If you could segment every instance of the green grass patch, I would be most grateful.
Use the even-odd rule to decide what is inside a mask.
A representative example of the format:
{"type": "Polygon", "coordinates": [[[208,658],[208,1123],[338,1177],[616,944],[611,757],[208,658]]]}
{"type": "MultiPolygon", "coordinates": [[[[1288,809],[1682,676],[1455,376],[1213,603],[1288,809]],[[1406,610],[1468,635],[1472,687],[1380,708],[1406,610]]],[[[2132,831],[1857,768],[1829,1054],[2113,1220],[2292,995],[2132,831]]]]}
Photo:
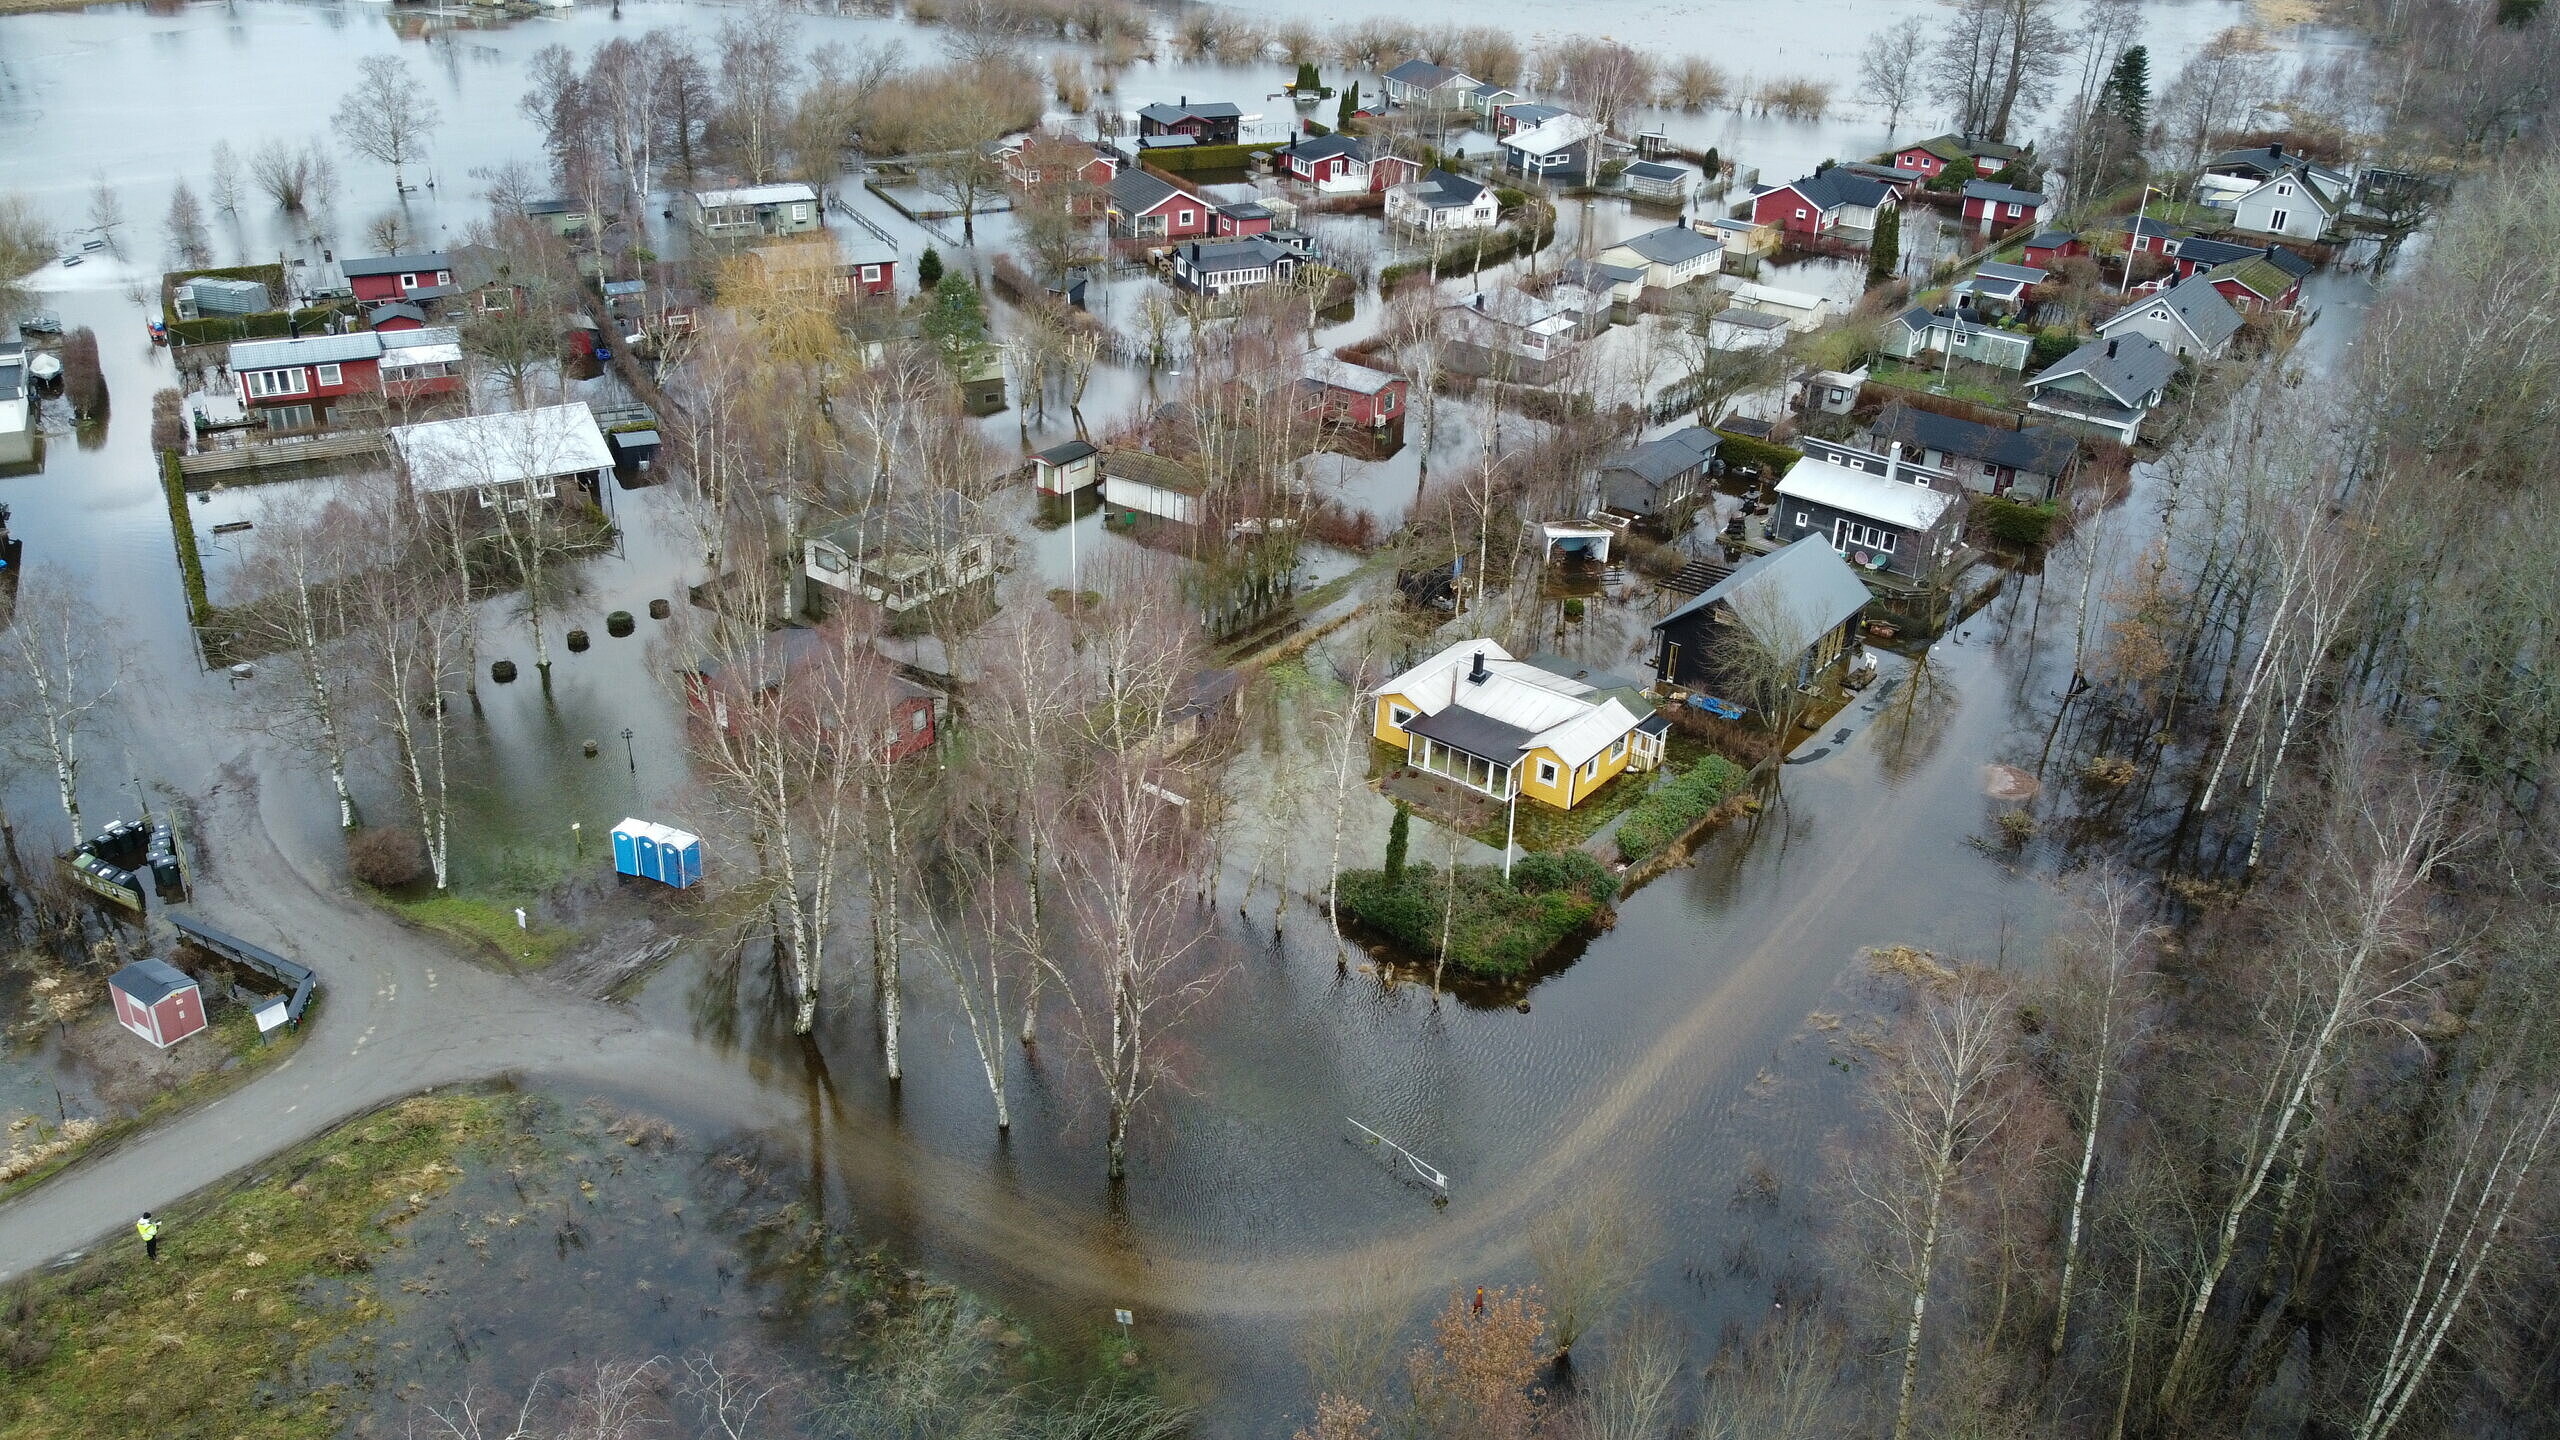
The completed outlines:
{"type": "Polygon", "coordinates": [[[44,1272],[21,1287],[0,1334],[0,1440],[143,1434],[285,1440],[336,1435],[344,1419],[335,1387],[311,1388],[303,1379],[318,1352],[382,1314],[384,1305],[362,1278],[377,1256],[399,1243],[398,1229],[462,1173],[454,1157],[487,1148],[509,1133],[509,1103],[490,1096],[445,1095],[416,1098],[340,1127],[262,1167],[262,1178],[182,1202],[163,1216],[162,1258],[151,1264],[130,1233],[69,1269],[44,1272]],[[345,1303],[317,1304],[314,1289],[352,1280],[345,1303]]]}
{"type": "Polygon", "coordinates": [[[1983,369],[1968,362],[1949,372],[1939,367],[1917,367],[1898,360],[1879,357],[1869,369],[1872,383],[1958,398],[1993,410],[2010,410],[2018,408],[2020,386],[1992,382],[1968,371],[1983,369]]]}
{"type": "Polygon", "coordinates": [[[1474,837],[1499,850],[1509,841],[1531,852],[1552,852],[1578,848],[1612,820],[1639,804],[1645,796],[1650,776],[1629,772],[1619,774],[1569,810],[1560,810],[1524,797],[1517,807],[1516,826],[1506,817],[1474,832],[1474,837]]]}
{"type": "Polygon", "coordinates": [[[1682,837],[1741,787],[1748,777],[1739,765],[1719,755],[1710,754],[1648,790],[1613,836],[1621,859],[1632,863],[1653,855],[1682,837]]]}
{"type": "Polygon", "coordinates": [[[1454,901],[1447,873],[1426,865],[1409,865],[1393,878],[1381,870],[1348,870],[1340,877],[1343,912],[1411,957],[1427,962],[1439,956],[1445,915],[1449,934],[1448,963],[1468,975],[1492,978],[1520,976],[1568,939],[1600,923],[1608,913],[1616,881],[1596,859],[1578,850],[1551,855],[1531,855],[1517,861],[1507,882],[1499,866],[1461,866],[1456,870],[1454,901]]]}
{"type": "Polygon", "coordinates": [[[2054,503],[2024,503],[1997,496],[1980,496],[1973,502],[1976,515],[1988,535],[2004,544],[2019,548],[2032,548],[2045,544],[2059,509],[2054,503]]]}
{"type": "Polygon", "coordinates": [[[573,932],[538,923],[519,929],[514,918],[514,907],[447,888],[443,893],[425,889],[415,895],[376,891],[382,903],[411,924],[496,952],[518,970],[544,969],[577,938],[573,932]]]}
{"type": "Polygon", "coordinates": [[[1765,476],[1781,476],[1803,457],[1803,452],[1794,448],[1720,430],[1715,432],[1719,438],[1718,456],[1730,467],[1741,465],[1757,465],[1765,476]]]}

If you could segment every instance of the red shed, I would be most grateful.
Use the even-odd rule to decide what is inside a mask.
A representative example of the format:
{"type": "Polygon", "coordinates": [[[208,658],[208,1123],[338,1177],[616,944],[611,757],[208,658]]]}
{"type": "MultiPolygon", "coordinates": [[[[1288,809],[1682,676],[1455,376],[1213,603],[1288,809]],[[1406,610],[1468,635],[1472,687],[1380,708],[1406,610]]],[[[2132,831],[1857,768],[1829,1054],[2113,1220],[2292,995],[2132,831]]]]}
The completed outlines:
{"type": "Polygon", "coordinates": [[[109,981],[118,1021],[127,1029],[163,1050],[204,1028],[207,1023],[198,984],[162,959],[144,958],[117,971],[109,981]]]}
{"type": "Polygon", "coordinates": [[[1329,423],[1369,427],[1384,426],[1403,417],[1407,386],[1405,378],[1319,353],[1306,359],[1302,382],[1307,412],[1329,423]]]}
{"type": "Polygon", "coordinates": [[[433,252],[362,258],[348,258],[339,264],[356,299],[372,302],[436,298],[448,292],[453,283],[452,260],[445,252],[433,252]]]}

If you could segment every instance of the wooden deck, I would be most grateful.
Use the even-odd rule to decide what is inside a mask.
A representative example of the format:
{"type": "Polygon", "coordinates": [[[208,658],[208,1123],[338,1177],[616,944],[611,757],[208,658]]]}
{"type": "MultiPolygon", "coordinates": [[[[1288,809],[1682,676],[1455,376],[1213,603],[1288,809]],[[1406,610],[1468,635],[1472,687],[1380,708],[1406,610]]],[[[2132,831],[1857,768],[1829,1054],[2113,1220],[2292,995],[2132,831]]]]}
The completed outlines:
{"type": "Polygon", "coordinates": [[[190,480],[250,470],[297,465],[356,457],[378,452],[383,442],[379,432],[359,431],[318,434],[302,438],[242,444],[181,456],[180,472],[190,480]]]}

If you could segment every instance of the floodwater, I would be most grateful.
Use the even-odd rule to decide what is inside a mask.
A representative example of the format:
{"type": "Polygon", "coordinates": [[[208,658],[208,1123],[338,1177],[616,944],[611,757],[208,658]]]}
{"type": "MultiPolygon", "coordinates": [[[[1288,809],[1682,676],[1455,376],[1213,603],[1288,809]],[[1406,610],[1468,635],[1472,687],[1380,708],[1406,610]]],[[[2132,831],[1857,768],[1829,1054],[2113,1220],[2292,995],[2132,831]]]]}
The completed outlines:
{"type": "MultiPolygon", "coordinates": [[[[787,1040],[766,972],[687,955],[658,973],[631,1002],[654,1022],[734,1049],[740,1085],[806,1109],[792,1135],[833,1219],[1070,1337],[1099,1329],[1115,1304],[1137,1311],[1140,1339],[1188,1378],[1214,1435],[1286,1434],[1306,1397],[1290,1342],[1314,1309],[1371,1266],[1390,1266],[1419,1305],[1449,1287],[1525,1278],[1525,1221],[1598,1185],[1620,1186],[1657,1212],[1666,1241],[1639,1294],[1707,1337],[1810,1275],[1822,1137],[1844,1122],[1852,1077],[1832,1063],[1832,1024],[1873,1006],[1860,949],[1902,943],[1993,964],[2032,965],[2061,905],[2052,853],[1998,849],[1980,771],[2046,722],[2069,642],[2038,587],[2074,583],[2053,571],[2015,580],[1925,658],[1888,656],[1885,682],[1806,745],[1766,810],[1630,900],[1576,964],[1536,988],[1529,1013],[1441,1004],[1359,968],[1338,974],[1316,911],[1297,903],[1276,942],[1267,892],[1239,919],[1234,868],[1215,909],[1223,983],[1176,1053],[1179,1078],[1142,1120],[1130,1184],[1115,1193],[1101,1181],[1099,1111],[1060,1038],[1016,1068],[1014,1135],[999,1139],[965,1033],[922,963],[912,972],[907,1081],[893,1092],[878,1076],[870,1018],[849,971],[814,1053],[787,1040]],[[888,1133],[1055,1223],[1055,1255],[1007,1252],[984,1241],[976,1216],[863,1142],[888,1133]],[[1443,1208],[1351,1139],[1354,1118],[1402,1142],[1452,1177],[1443,1208]],[[1765,1166],[1776,1199],[1736,1203],[1741,1180],[1765,1166]]],[[[430,191],[407,198],[412,232],[440,241],[479,208],[471,170],[537,152],[514,101],[529,52],[665,23],[707,33],[718,7],[629,3],[483,30],[382,6],[258,3],[125,7],[0,19],[0,191],[26,192],[68,229],[86,224],[93,173],[111,177],[128,221],[117,234],[133,275],[157,272],[167,187],[183,173],[203,192],[207,143],[322,134],[338,76],[366,53],[408,54],[444,104],[430,191]]],[[[623,550],[581,566],[583,588],[553,615],[555,675],[539,685],[522,616],[491,601],[481,659],[514,658],[526,678],[481,686],[463,731],[468,882],[537,890],[579,862],[568,826],[685,813],[681,728],[646,605],[701,577],[665,488],[613,491],[623,550]],[[614,608],[642,616],[635,637],[611,639],[601,621],[614,608]],[[595,637],[582,656],[556,642],[574,624],[595,637]]],[[[55,435],[43,473],[0,480],[33,577],[76,584],[129,666],[122,727],[97,738],[87,799],[104,814],[124,780],[198,794],[253,744],[263,686],[204,673],[187,630],[165,505],[148,447],[149,396],[175,376],[144,334],[139,295],[104,262],[44,275],[65,325],[96,328],[116,409],[102,436],[55,435]]],[[[1634,35],[1772,75],[1836,67],[1874,27],[1935,10],[1912,1],[1558,5],[1496,0],[1447,18],[1634,35]]],[[[1859,113],[1810,124],[1723,112],[1666,121],[1684,143],[1712,145],[1774,178],[1883,145],[1882,125],[1859,113]]],[[[386,172],[349,162],[334,207],[288,226],[253,204],[213,225],[229,260],[307,250],[314,232],[346,245],[395,200],[386,172]]],[[[2324,314],[2296,358],[2325,366],[2351,345],[2365,282],[2324,275],[2313,287],[2324,314]]],[[[1129,71],[1121,100],[1239,92],[1262,73],[1175,64],[1129,71]]],[[[2192,2],[2150,10],[2156,75],[2245,9],[2192,2]]],[[[1410,501],[1413,446],[1394,461],[1318,476],[1388,518],[1410,501]]],[[[56,838],[49,778],[21,766],[4,787],[25,842],[56,838]]],[[[1099,431],[1147,403],[1143,371],[1104,366],[1084,407],[1099,431]]],[[[935,37],[874,16],[810,16],[813,38],[895,38],[926,54],[935,37]]],[[[727,1123],[719,1096],[656,1096],[635,1076],[635,1098],[700,1134],[727,1123]]],[[[697,1265],[646,1272],[636,1259],[579,1280],[605,1296],[624,1278],[699,1287],[697,1265]]],[[[1362,801],[1350,858],[1373,861],[1384,835],[1383,805],[1362,801]]],[[[253,491],[195,502],[197,525],[257,510],[253,491]]],[[[1063,579],[1064,531],[1031,539],[1038,568],[1063,579]]],[[[1600,204],[1586,223],[1620,234],[1658,220],[1600,204]]],[[[1463,456],[1474,420],[1451,405],[1439,451],[1463,456]]],[[[924,238],[858,190],[851,202],[916,244],[924,238]]],[[[981,423],[1000,444],[1027,438],[1011,412],[981,423]]],[[[1090,519],[1075,534],[1082,564],[1107,543],[1090,519]]],[[[1273,18],[1329,14],[1311,0],[1278,0],[1273,18]]],[[[1028,443],[1068,433],[1062,406],[1028,443]]],[[[1812,268],[1772,283],[1830,289],[1812,268]]],[[[326,817],[317,778],[295,804],[326,817]]]]}

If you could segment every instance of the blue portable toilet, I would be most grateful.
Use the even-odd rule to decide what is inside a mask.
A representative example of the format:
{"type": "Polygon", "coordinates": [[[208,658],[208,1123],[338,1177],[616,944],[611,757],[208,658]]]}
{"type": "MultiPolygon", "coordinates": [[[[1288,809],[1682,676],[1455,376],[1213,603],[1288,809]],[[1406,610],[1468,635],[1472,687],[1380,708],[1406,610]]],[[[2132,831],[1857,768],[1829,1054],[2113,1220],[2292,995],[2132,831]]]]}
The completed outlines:
{"type": "Polygon", "coordinates": [[[702,877],[701,841],[697,835],[661,826],[657,834],[661,867],[660,879],[670,886],[685,888],[699,882],[702,877]]]}
{"type": "Polygon", "coordinates": [[[648,823],[632,818],[627,818],[611,829],[611,840],[615,870],[619,874],[636,876],[642,874],[639,861],[638,844],[640,835],[650,828],[648,823]]]}
{"type": "Polygon", "coordinates": [[[646,879],[663,880],[660,838],[662,828],[654,824],[644,824],[634,839],[639,869],[635,872],[646,879]]]}

